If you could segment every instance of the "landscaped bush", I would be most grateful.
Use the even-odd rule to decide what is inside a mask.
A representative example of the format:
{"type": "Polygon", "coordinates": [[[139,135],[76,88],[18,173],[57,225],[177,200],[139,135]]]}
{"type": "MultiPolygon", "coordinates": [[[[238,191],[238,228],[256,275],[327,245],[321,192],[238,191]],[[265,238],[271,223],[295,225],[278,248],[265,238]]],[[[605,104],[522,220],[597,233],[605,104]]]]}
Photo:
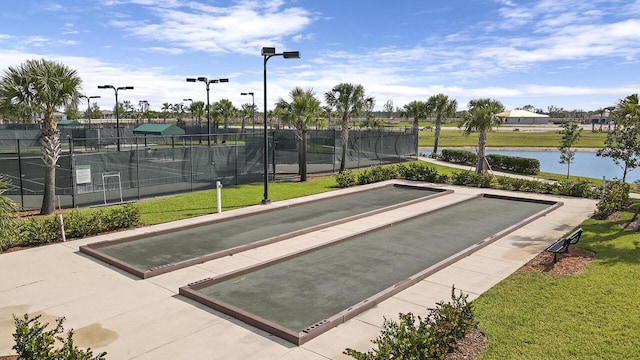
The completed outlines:
{"type": "Polygon", "coordinates": [[[596,205],[596,210],[594,214],[595,217],[601,219],[605,219],[617,211],[621,210],[630,204],[629,191],[629,185],[626,183],[619,180],[608,182],[605,190],[600,201],[596,205]]]}
{"type": "Polygon", "coordinates": [[[336,175],[336,180],[341,188],[357,184],[362,185],[392,179],[399,176],[408,180],[421,181],[437,183],[449,183],[454,185],[479,187],[484,188],[495,188],[507,190],[563,195],[576,197],[595,198],[599,197],[599,191],[593,184],[586,180],[563,180],[556,182],[548,182],[535,179],[526,179],[503,176],[496,177],[489,173],[477,174],[473,171],[461,171],[453,172],[451,176],[438,173],[436,169],[421,161],[401,164],[394,166],[377,166],[363,171],[357,176],[350,172],[336,175]]]}
{"type": "Polygon", "coordinates": [[[16,331],[13,335],[15,344],[12,348],[17,352],[19,359],[48,360],[105,360],[106,352],[100,353],[94,357],[91,349],[82,350],[73,344],[73,330],[68,330],[66,338],[59,335],[63,332],[63,326],[64,318],[58,319],[55,329],[46,330],[49,324],[40,324],[39,319],[41,315],[31,319],[26,313],[22,319],[13,315],[16,331]],[[54,349],[55,344],[61,345],[61,347],[54,349]]]}
{"type": "Polygon", "coordinates": [[[357,180],[357,185],[362,185],[379,182],[387,180],[394,179],[398,177],[398,172],[395,166],[375,166],[364,170],[358,175],[357,180]]]}
{"type": "Polygon", "coordinates": [[[440,159],[444,161],[459,164],[466,164],[471,165],[477,163],[477,155],[470,151],[454,149],[445,149],[441,151],[440,159]]]}
{"type": "MultiPolygon", "coordinates": [[[[577,197],[592,198],[597,197],[598,191],[590,181],[586,180],[580,180],[576,181],[568,180],[560,180],[554,184],[553,192],[557,194],[570,196],[577,197]]],[[[628,189],[627,192],[628,195],[628,189]]]]}
{"type": "Polygon", "coordinates": [[[397,170],[399,176],[408,180],[421,181],[436,183],[442,182],[442,178],[434,167],[430,166],[425,162],[411,162],[407,164],[399,164],[397,170]]]}
{"type": "Polygon", "coordinates": [[[495,154],[490,154],[485,157],[493,170],[499,170],[528,175],[538,174],[540,171],[540,164],[539,159],[510,156],[495,154]]]}
{"type": "Polygon", "coordinates": [[[345,188],[353,186],[356,184],[356,177],[353,171],[349,170],[350,169],[346,169],[340,173],[339,172],[336,176],[336,181],[339,188],[345,188]]]}
{"type": "Polygon", "coordinates": [[[460,171],[458,172],[454,172],[451,177],[452,182],[454,185],[469,186],[488,188],[492,186],[493,180],[493,175],[486,173],[478,174],[472,171],[460,171]]]}
{"type": "MultiPolygon", "coordinates": [[[[139,209],[132,205],[129,204],[91,211],[84,211],[74,210],[64,215],[65,233],[68,238],[79,238],[119,229],[131,227],[139,223],[140,217],[139,209]]],[[[61,226],[57,215],[50,216],[30,218],[16,221],[7,231],[9,235],[0,243],[0,251],[17,246],[32,246],[61,241],[61,226]]]]}
{"type": "Polygon", "coordinates": [[[381,335],[372,341],[377,347],[365,353],[348,348],[343,353],[356,359],[363,360],[402,359],[441,359],[450,351],[457,341],[462,339],[474,325],[472,304],[467,301],[468,295],[461,294],[456,297],[454,288],[451,295],[452,301],[447,303],[441,302],[437,303],[435,308],[430,309],[426,318],[422,318],[411,313],[405,314],[399,314],[399,322],[385,318],[381,335]]]}

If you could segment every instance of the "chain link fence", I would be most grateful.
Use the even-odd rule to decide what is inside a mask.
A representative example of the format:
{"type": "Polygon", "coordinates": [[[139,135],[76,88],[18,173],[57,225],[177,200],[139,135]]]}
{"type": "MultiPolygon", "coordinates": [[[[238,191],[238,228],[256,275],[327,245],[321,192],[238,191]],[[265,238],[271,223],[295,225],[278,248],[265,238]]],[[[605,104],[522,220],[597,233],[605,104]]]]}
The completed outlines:
{"type": "MultiPolygon", "coordinates": [[[[210,136],[194,134],[175,136],[133,136],[131,129],[121,129],[120,152],[116,146],[116,130],[112,128],[67,129],[61,132],[63,148],[56,171],[56,196],[63,208],[89,206],[139,200],[145,198],[214,188],[217,180],[226,186],[259,182],[263,180],[264,137],[262,132],[220,132],[210,136]]],[[[40,209],[44,187],[44,164],[40,155],[39,130],[0,130],[0,174],[11,181],[7,195],[18,203],[22,209],[40,209]]],[[[352,169],[401,162],[415,155],[415,136],[405,131],[371,130],[351,130],[345,166],[352,169]]],[[[268,156],[270,181],[294,181],[298,171],[298,144],[295,130],[273,130],[268,132],[269,150],[268,156]]],[[[338,172],[341,160],[341,132],[336,130],[310,130],[308,134],[307,167],[308,173],[338,172]]]]}

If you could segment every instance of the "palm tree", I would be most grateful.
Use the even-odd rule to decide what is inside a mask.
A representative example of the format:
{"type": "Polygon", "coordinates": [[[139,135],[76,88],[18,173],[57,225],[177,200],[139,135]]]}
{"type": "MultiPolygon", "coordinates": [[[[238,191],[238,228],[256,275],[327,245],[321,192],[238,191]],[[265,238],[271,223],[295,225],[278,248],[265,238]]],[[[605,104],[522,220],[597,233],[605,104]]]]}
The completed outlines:
{"type": "Polygon", "coordinates": [[[81,80],[76,71],[56,62],[42,59],[38,60],[29,60],[16,67],[8,67],[0,81],[0,109],[8,109],[18,106],[28,106],[33,113],[40,113],[44,114],[41,130],[41,137],[43,160],[45,164],[44,193],[41,214],[51,214],[55,209],[55,172],[61,149],[61,145],[54,112],[62,106],[78,101],[81,95],[81,80]]]}
{"type": "Polygon", "coordinates": [[[245,120],[249,118],[251,118],[252,113],[256,110],[255,109],[253,105],[248,103],[245,103],[241,105],[241,107],[238,112],[241,117],[242,122],[241,123],[241,133],[245,133],[245,120]]]}
{"type": "Polygon", "coordinates": [[[497,126],[501,125],[501,120],[495,115],[505,110],[503,104],[497,100],[485,98],[486,99],[477,99],[469,101],[469,110],[464,113],[463,118],[458,127],[464,128],[463,133],[466,137],[473,132],[479,132],[478,139],[478,157],[476,169],[476,173],[486,172],[487,168],[487,163],[485,153],[487,133],[497,126]]]}
{"type": "Polygon", "coordinates": [[[277,112],[283,120],[293,122],[296,129],[296,136],[298,145],[299,167],[300,182],[307,180],[307,134],[308,128],[314,124],[320,113],[320,101],[316,97],[313,89],[304,90],[299,87],[295,87],[290,93],[290,103],[283,99],[279,99],[276,105],[277,112]]]}
{"type": "Polygon", "coordinates": [[[166,123],[166,119],[169,113],[172,108],[172,104],[165,102],[163,104],[161,109],[163,118],[163,123],[166,123]]]}
{"type": "Polygon", "coordinates": [[[223,124],[225,133],[229,126],[229,121],[232,116],[234,116],[237,110],[229,99],[222,99],[215,103],[214,102],[214,107],[219,114],[223,117],[223,124]]]}
{"type": "Polygon", "coordinates": [[[325,102],[330,106],[336,109],[341,119],[341,127],[342,157],[339,172],[341,173],[345,170],[346,164],[346,158],[349,139],[349,118],[358,116],[364,109],[366,100],[364,87],[359,84],[357,85],[349,83],[340,83],[331,90],[325,93],[325,102]]]}
{"type": "Polygon", "coordinates": [[[435,126],[435,132],[434,145],[432,154],[437,154],[438,148],[439,138],[441,130],[442,121],[447,119],[447,118],[455,116],[457,108],[457,101],[454,99],[449,99],[447,95],[443,94],[438,94],[430,97],[427,101],[427,106],[428,112],[436,117],[435,126]]]}
{"type": "Polygon", "coordinates": [[[415,153],[418,154],[418,141],[419,125],[419,121],[427,118],[428,114],[428,108],[426,103],[422,101],[415,100],[404,105],[403,109],[401,112],[401,117],[408,119],[413,119],[412,133],[415,137],[415,153]]]}

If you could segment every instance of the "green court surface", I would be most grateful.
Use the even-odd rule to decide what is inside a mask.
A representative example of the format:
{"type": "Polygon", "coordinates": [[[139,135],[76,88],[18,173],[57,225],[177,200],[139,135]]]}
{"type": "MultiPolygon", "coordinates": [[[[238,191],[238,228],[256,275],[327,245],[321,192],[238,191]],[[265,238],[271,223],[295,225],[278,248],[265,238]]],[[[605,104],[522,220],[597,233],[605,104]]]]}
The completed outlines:
{"type": "MultiPolygon", "coordinates": [[[[165,270],[177,263],[188,261],[213,254],[229,255],[230,249],[247,250],[246,246],[268,239],[279,241],[308,230],[313,230],[349,220],[367,214],[425,199],[427,197],[446,193],[445,191],[421,187],[401,186],[396,185],[345,194],[285,207],[272,209],[253,214],[186,228],[161,234],[132,239],[93,244],[81,247],[81,251],[90,254],[142,277],[146,277],[151,270],[161,268],[165,270]]],[[[214,258],[210,257],[200,262],[214,258]]]]}
{"type": "MultiPolygon", "coordinates": [[[[270,326],[287,329],[293,334],[301,333],[306,329],[322,323],[355,305],[376,296],[413,276],[458,253],[509,228],[514,228],[548,211],[556,203],[548,202],[519,201],[484,196],[460,203],[342,241],[332,245],[247,272],[219,280],[213,278],[193,286],[196,296],[202,296],[205,301],[198,300],[212,307],[211,302],[223,304],[222,308],[214,306],[217,310],[225,312],[224,307],[229,306],[253,317],[261,318],[257,323],[244,317],[239,318],[270,332],[270,326]],[[272,325],[264,327],[259,324],[265,320],[272,325]]],[[[238,312],[232,310],[229,314],[236,316],[238,312]]]]}

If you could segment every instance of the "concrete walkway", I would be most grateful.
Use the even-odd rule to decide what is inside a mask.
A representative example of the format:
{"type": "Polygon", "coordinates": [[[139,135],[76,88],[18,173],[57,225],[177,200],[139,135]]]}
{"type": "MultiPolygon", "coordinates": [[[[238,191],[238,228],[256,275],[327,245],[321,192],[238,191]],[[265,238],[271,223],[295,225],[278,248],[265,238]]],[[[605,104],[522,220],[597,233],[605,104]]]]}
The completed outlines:
{"type": "MultiPolygon", "coordinates": [[[[144,280],[139,279],[80,253],[78,247],[85,244],[132,234],[140,234],[255,210],[263,205],[169,223],[19,251],[0,255],[0,355],[11,354],[13,326],[11,314],[43,314],[42,320],[51,323],[58,317],[66,316],[65,328],[74,328],[76,345],[96,351],[107,351],[109,359],[347,359],[341,352],[347,347],[365,351],[371,347],[370,341],[379,334],[384,316],[396,319],[399,312],[412,312],[423,315],[438,301],[449,300],[452,285],[475,298],[509,275],[592,214],[595,207],[593,200],[442,185],[425,184],[455,190],[452,194],[381,214],[340,225],[144,280]],[[429,209],[435,209],[480,193],[487,193],[561,201],[563,206],[453,264],[341,325],[298,347],[276,337],[178,295],[178,288],[189,283],[259,263],[298,250],[314,246],[429,209]]],[[[325,197],[329,194],[318,194],[303,199],[287,200],[293,202],[325,197]]],[[[374,188],[387,183],[367,185],[374,188]]]]}

